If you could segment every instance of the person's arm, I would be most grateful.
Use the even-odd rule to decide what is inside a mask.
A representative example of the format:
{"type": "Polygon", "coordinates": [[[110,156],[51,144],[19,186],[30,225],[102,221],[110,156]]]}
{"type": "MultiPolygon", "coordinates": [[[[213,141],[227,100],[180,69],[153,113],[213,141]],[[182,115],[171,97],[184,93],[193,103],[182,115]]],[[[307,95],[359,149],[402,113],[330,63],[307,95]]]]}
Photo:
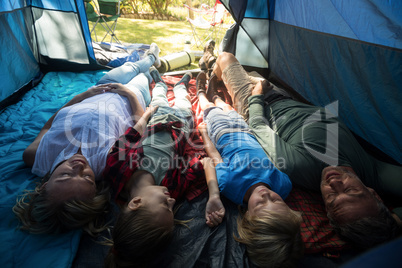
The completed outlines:
{"type": "Polygon", "coordinates": [[[220,198],[220,193],[218,185],[216,173],[215,169],[215,165],[212,159],[208,157],[201,160],[204,168],[209,194],[209,198],[206,206],[206,210],[205,215],[206,223],[209,227],[213,227],[219,225],[222,221],[225,214],[225,209],[220,198]]]}
{"type": "MultiPolygon", "coordinates": [[[[316,161],[309,156],[309,152],[304,147],[302,142],[295,144],[290,143],[284,140],[275,130],[275,122],[271,122],[274,126],[272,129],[269,121],[265,114],[264,90],[260,83],[258,83],[251,93],[252,93],[248,100],[249,106],[249,126],[255,136],[269,158],[277,168],[291,177],[298,183],[295,184],[304,184],[307,188],[306,181],[312,181],[311,178],[316,176],[317,170],[316,161]]],[[[274,118],[277,120],[289,120],[289,118],[274,118]]]]}
{"type": "Polygon", "coordinates": [[[304,158],[297,149],[292,147],[292,145],[286,142],[268,125],[268,121],[265,116],[264,109],[264,100],[263,89],[261,83],[257,83],[255,87],[252,90],[251,95],[248,100],[249,104],[249,125],[254,135],[270,159],[276,164],[280,161],[279,157],[286,159],[286,167],[288,171],[292,170],[292,165],[299,162],[297,161],[304,158]]]}
{"type": "Polygon", "coordinates": [[[107,88],[102,85],[100,86],[95,86],[90,88],[86,91],[79,94],[75,96],[61,108],[47,121],[35,139],[25,150],[23,154],[23,160],[27,166],[32,167],[34,163],[35,159],[36,152],[41,140],[46,133],[51,127],[54,119],[60,110],[66,107],[73,105],[82,101],[88,98],[99,94],[104,93],[107,88]]]}
{"type": "Polygon", "coordinates": [[[155,107],[150,105],[150,106],[146,108],[146,110],[141,117],[134,126],[133,128],[142,136],[145,131],[145,130],[147,127],[147,123],[151,116],[157,111],[158,107],[159,106],[155,106],[155,107]]]}
{"type": "Polygon", "coordinates": [[[251,91],[251,96],[252,97],[248,98],[253,100],[252,104],[253,105],[249,104],[249,126],[252,128],[256,128],[262,125],[266,125],[266,120],[264,114],[264,89],[261,82],[258,82],[255,86],[251,91]]]}
{"type": "Polygon", "coordinates": [[[207,154],[213,161],[215,166],[219,163],[223,162],[222,158],[220,154],[212,142],[208,135],[207,130],[207,126],[203,121],[198,127],[199,130],[201,134],[204,144],[204,148],[207,154]]]}
{"type": "Polygon", "coordinates": [[[102,85],[108,87],[108,92],[116,93],[127,98],[129,101],[134,119],[136,119],[141,118],[141,117],[144,113],[144,112],[139,102],[135,93],[125,86],[119,83],[112,83],[102,85]]]}

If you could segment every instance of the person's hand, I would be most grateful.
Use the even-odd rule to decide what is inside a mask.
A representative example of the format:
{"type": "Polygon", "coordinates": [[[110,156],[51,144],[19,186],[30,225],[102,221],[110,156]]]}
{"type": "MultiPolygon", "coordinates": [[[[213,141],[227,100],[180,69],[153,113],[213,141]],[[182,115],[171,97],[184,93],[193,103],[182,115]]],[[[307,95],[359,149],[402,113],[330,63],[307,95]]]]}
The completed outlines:
{"type": "Polygon", "coordinates": [[[202,132],[207,132],[207,124],[205,122],[201,122],[198,126],[199,131],[202,132]]]}
{"type": "Polygon", "coordinates": [[[251,90],[251,95],[259,95],[267,93],[273,87],[269,82],[268,80],[261,80],[263,81],[259,81],[251,90]]]}
{"type": "Polygon", "coordinates": [[[104,85],[99,85],[90,87],[87,91],[84,92],[85,96],[85,98],[87,98],[100,94],[104,93],[110,90],[109,86],[102,84],[104,85]]]}
{"type": "Polygon", "coordinates": [[[158,109],[159,106],[155,106],[149,105],[150,106],[146,107],[146,109],[144,113],[144,116],[147,116],[149,118],[154,114],[155,114],[158,109]]]}
{"type": "Polygon", "coordinates": [[[263,89],[262,83],[260,80],[252,89],[251,95],[253,96],[255,95],[259,95],[264,94],[263,89]]]}
{"type": "Polygon", "coordinates": [[[106,91],[107,92],[117,93],[118,94],[122,96],[128,97],[131,93],[129,89],[127,87],[120,83],[111,83],[107,84],[104,84],[104,86],[108,88],[106,91]]]}
{"type": "Polygon", "coordinates": [[[118,94],[124,96],[128,96],[126,95],[130,94],[130,90],[125,86],[119,83],[109,83],[107,84],[103,84],[94,86],[90,88],[85,92],[86,98],[90,97],[107,92],[117,93],[118,94]]]}
{"type": "Polygon", "coordinates": [[[206,206],[205,219],[206,217],[206,223],[209,227],[213,227],[219,225],[222,221],[224,217],[225,213],[225,209],[223,205],[219,196],[220,195],[212,195],[214,196],[210,196],[206,206]]]}
{"type": "Polygon", "coordinates": [[[200,161],[202,164],[204,168],[204,169],[208,167],[208,165],[214,164],[213,163],[212,158],[208,157],[205,157],[200,160],[200,161]]]}

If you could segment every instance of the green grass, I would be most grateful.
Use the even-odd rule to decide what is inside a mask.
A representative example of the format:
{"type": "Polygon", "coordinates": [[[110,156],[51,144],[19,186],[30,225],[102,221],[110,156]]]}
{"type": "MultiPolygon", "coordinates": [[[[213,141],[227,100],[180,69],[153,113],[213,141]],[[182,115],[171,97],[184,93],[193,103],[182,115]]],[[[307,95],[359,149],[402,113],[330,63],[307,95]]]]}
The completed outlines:
{"type": "MultiPolygon", "coordinates": [[[[167,55],[185,50],[203,51],[203,47],[191,47],[194,42],[191,27],[187,21],[170,21],[146,20],[123,18],[119,18],[117,24],[115,33],[117,37],[121,42],[130,44],[135,43],[149,44],[154,43],[158,44],[161,50],[160,56],[167,55]],[[187,41],[191,41],[191,45],[185,43],[187,41]]],[[[96,31],[99,42],[105,34],[105,31],[102,26],[98,23],[96,31]]],[[[226,30],[229,25],[225,25],[220,34],[220,40],[223,37],[226,30]]],[[[198,60],[189,67],[191,69],[198,68],[198,60]]],[[[103,41],[110,42],[110,37],[108,37],[103,41]]],[[[92,38],[95,42],[95,36],[92,32],[92,38]]],[[[90,22],[89,28],[92,29],[92,23],[90,22]]]]}

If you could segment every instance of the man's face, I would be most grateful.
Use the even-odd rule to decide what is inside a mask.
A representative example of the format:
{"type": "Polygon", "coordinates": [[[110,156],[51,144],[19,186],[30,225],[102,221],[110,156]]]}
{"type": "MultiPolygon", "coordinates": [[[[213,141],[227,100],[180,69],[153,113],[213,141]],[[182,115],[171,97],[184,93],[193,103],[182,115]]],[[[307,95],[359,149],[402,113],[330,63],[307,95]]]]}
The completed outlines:
{"type": "Polygon", "coordinates": [[[321,181],[321,192],[327,211],[337,223],[345,223],[352,222],[358,219],[377,215],[380,212],[377,204],[377,196],[373,189],[366,187],[350,167],[336,167],[330,166],[323,169],[321,181]]]}

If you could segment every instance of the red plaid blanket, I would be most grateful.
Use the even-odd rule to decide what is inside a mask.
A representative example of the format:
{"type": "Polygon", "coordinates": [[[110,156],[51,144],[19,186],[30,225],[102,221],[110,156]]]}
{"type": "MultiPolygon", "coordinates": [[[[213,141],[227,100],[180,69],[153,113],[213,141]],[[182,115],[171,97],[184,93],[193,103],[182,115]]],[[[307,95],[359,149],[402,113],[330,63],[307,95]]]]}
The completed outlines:
{"type": "Polygon", "coordinates": [[[297,188],[293,188],[289,196],[285,201],[291,209],[302,212],[303,221],[301,227],[301,233],[305,246],[305,253],[311,253],[324,252],[327,256],[336,257],[339,255],[339,251],[348,246],[346,242],[339,237],[333,230],[326,215],[325,207],[320,194],[318,193],[308,192],[297,188]]]}

